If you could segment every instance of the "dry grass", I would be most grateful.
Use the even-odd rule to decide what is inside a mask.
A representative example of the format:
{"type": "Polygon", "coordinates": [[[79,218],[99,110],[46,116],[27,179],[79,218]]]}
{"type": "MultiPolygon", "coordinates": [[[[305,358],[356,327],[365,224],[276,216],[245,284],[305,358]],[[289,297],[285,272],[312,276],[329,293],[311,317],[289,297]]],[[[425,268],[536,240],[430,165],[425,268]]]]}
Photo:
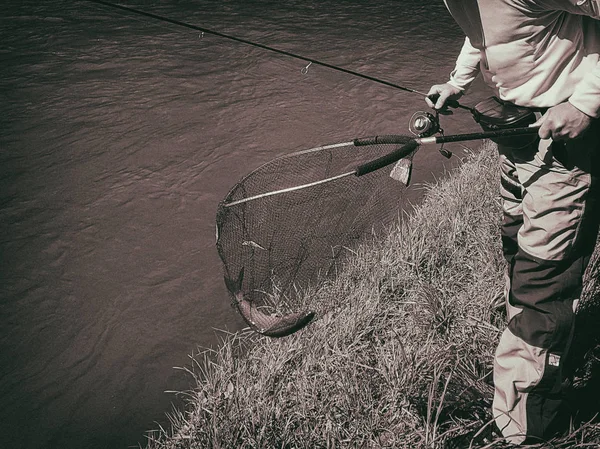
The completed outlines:
{"type": "MultiPolygon", "coordinates": [[[[197,388],[189,393],[189,410],[172,415],[172,430],[150,433],[148,448],[464,448],[473,447],[500,448],[506,445],[489,433],[492,353],[504,324],[504,314],[497,304],[502,292],[502,271],[504,266],[499,243],[500,204],[497,195],[497,170],[493,148],[490,144],[447,179],[428,187],[427,200],[386,236],[359,249],[340,276],[306,299],[318,313],[318,320],[300,333],[278,340],[247,334],[225,336],[220,349],[194,355],[190,374],[196,378],[197,388]]],[[[573,448],[596,447],[600,444],[600,426],[591,423],[578,427],[569,437],[533,447],[573,448]]],[[[591,280],[599,278],[597,262],[591,280]]],[[[598,296],[597,284],[589,294],[598,296]]],[[[593,363],[585,371],[592,373],[593,363]]]]}

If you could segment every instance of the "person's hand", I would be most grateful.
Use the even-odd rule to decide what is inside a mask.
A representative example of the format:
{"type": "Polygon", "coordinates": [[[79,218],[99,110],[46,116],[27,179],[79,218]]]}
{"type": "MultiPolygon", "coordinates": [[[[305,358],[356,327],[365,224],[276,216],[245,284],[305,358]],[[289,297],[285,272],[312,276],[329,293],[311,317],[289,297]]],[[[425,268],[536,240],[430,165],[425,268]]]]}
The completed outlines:
{"type": "Polygon", "coordinates": [[[539,126],[538,136],[543,139],[551,138],[556,141],[574,139],[581,136],[588,128],[592,122],[592,118],[568,102],[564,102],[556,106],[549,108],[545,114],[531,126],[539,126]]]}
{"type": "Polygon", "coordinates": [[[463,94],[462,90],[448,83],[443,84],[433,85],[430,89],[425,100],[429,107],[439,110],[444,108],[447,100],[458,100],[463,94]],[[434,98],[435,102],[430,99],[429,97],[434,98]]]}

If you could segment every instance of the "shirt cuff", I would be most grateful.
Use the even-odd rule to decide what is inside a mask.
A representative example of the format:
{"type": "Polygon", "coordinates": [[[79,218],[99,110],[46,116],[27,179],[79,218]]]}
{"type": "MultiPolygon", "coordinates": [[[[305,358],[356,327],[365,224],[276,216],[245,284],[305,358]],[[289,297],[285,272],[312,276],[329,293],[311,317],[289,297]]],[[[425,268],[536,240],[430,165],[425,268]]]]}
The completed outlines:
{"type": "Polygon", "coordinates": [[[587,74],[576,87],[574,92],[571,96],[568,101],[575,107],[589,116],[595,118],[600,117],[600,78],[597,73],[600,69],[597,69],[592,72],[587,74]]]}

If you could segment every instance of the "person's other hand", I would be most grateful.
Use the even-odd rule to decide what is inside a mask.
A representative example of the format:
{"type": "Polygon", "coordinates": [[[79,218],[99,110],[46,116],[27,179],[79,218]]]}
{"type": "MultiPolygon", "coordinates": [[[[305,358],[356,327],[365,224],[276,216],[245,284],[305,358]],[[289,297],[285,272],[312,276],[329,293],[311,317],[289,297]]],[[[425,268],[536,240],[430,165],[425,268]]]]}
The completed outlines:
{"type": "Polygon", "coordinates": [[[592,118],[578,109],[569,102],[564,102],[548,109],[544,115],[531,126],[539,126],[538,135],[543,139],[551,138],[556,141],[574,139],[581,136],[588,128],[592,122],[592,118]]]}
{"type": "Polygon", "coordinates": [[[433,85],[430,89],[425,100],[428,106],[437,110],[440,110],[444,108],[447,100],[458,100],[463,94],[462,90],[448,83],[443,84],[433,85]]]}

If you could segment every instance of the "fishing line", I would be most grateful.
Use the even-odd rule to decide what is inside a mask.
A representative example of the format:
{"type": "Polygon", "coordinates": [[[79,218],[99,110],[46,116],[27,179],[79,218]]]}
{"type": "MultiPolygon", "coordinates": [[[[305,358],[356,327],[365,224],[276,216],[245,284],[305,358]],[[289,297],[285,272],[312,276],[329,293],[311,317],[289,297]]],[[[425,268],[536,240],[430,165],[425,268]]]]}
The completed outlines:
{"type": "Polygon", "coordinates": [[[174,19],[133,8],[102,0],[87,0],[90,2],[118,9],[149,18],[198,31],[234,41],[279,54],[308,62],[308,65],[301,69],[302,74],[307,74],[311,64],[317,65],[375,82],[393,88],[427,97],[427,94],[417,90],[361,73],[301,55],[262,44],[241,38],[174,19]]]}
{"type": "MultiPolygon", "coordinates": [[[[389,175],[382,168],[404,159],[409,161],[421,145],[536,134],[538,129],[531,127],[513,128],[527,122],[530,111],[514,106],[510,107],[497,99],[471,108],[461,105],[456,100],[445,100],[448,107],[468,109],[480,125],[491,130],[478,133],[443,135],[437,114],[419,112],[411,118],[412,126],[408,128],[416,136],[389,135],[355,139],[350,142],[324,146],[275,159],[254,170],[235,185],[217,208],[217,250],[223,263],[225,282],[237,310],[250,327],[260,334],[273,337],[285,336],[304,328],[315,316],[314,311],[304,310],[305,293],[338,270],[346,250],[359,242],[366,233],[373,230],[374,223],[385,225],[396,219],[404,189],[410,178],[410,164],[395,167],[389,175]],[[510,124],[511,129],[497,129],[510,124]]],[[[414,89],[301,55],[177,20],[103,0],[88,0],[90,2],[199,32],[201,36],[209,34],[306,62],[300,72],[306,75],[313,64],[425,97],[435,102],[437,98],[414,89]]],[[[439,149],[447,157],[452,154],[439,149]]]]}

